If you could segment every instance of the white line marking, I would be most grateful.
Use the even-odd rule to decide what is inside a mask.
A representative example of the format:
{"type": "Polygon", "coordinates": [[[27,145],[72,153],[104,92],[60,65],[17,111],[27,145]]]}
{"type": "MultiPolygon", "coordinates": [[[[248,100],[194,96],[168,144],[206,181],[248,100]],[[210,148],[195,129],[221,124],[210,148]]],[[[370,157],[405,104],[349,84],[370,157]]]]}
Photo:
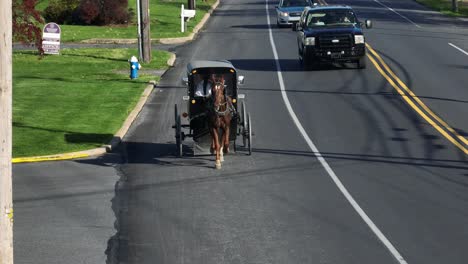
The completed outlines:
{"type": "Polygon", "coordinates": [[[374,0],[374,1],[391,11],[403,18],[414,25],[419,28],[421,28],[421,26],[417,24],[405,16],[401,14],[393,9],[389,7],[377,0],[374,0]]]}
{"type": "Polygon", "coordinates": [[[464,50],[451,43],[448,43],[448,44],[461,52],[468,56],[468,52],[467,52],[464,50]]]}
{"type": "Polygon", "coordinates": [[[267,23],[268,23],[270,41],[275,60],[275,61],[282,97],[290,115],[301,134],[318,160],[348,201],[364,221],[400,264],[407,264],[406,260],[401,255],[397,250],[368,216],[351,195],[342,183],[319,151],[306,132],[292,108],[286,92],[276,47],[274,40],[270,22],[268,0],[266,0],[267,23]]]}

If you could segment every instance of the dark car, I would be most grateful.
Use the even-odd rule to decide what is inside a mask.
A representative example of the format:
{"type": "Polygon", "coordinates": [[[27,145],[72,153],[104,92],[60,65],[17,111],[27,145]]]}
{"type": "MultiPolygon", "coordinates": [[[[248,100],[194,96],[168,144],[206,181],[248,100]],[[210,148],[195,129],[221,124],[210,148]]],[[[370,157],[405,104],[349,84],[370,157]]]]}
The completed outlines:
{"type": "Polygon", "coordinates": [[[277,16],[277,23],[278,27],[292,25],[298,21],[303,11],[306,6],[313,6],[313,0],[280,0],[279,5],[276,6],[277,16]]]}
{"type": "MultiPolygon", "coordinates": [[[[304,66],[318,66],[322,61],[333,62],[352,62],[357,63],[358,68],[365,68],[366,64],[365,55],[366,51],[365,46],[365,41],[362,28],[364,24],[358,20],[352,8],[348,6],[318,6],[314,7],[306,7],[303,11],[299,21],[293,29],[297,31],[297,38],[299,58],[304,66]]],[[[372,24],[370,20],[366,20],[365,24],[367,28],[371,28],[372,24]]]]}

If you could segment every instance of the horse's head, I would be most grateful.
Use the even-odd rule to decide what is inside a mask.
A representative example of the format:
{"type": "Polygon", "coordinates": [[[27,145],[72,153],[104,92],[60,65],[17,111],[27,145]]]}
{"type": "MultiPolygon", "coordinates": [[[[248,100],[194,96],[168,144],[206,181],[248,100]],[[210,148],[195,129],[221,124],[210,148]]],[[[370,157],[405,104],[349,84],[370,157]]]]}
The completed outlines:
{"type": "Polygon", "coordinates": [[[225,83],[224,76],[222,75],[218,75],[214,74],[211,76],[211,80],[213,84],[212,87],[212,94],[214,97],[214,99],[215,105],[219,105],[223,103],[225,99],[225,95],[224,97],[225,91],[225,83]]]}

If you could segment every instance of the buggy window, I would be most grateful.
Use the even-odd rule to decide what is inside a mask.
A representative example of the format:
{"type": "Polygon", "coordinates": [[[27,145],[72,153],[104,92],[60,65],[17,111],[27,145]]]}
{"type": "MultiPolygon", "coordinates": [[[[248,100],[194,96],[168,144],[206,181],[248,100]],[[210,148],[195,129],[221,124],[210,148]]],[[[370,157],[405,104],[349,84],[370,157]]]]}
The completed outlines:
{"type": "Polygon", "coordinates": [[[211,92],[212,85],[214,84],[213,80],[214,74],[218,78],[224,77],[225,92],[227,96],[233,97],[235,95],[234,90],[234,82],[233,84],[234,76],[232,73],[218,73],[199,71],[200,72],[193,75],[193,92],[195,97],[201,97],[210,96],[211,92]]]}

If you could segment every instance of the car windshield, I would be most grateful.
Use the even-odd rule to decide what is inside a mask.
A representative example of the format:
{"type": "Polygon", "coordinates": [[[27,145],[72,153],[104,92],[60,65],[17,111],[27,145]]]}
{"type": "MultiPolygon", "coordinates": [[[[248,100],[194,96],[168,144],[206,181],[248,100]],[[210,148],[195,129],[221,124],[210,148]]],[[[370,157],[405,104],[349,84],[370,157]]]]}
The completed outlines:
{"type": "Polygon", "coordinates": [[[306,26],[310,28],[311,27],[321,27],[334,26],[353,25],[357,23],[356,18],[353,12],[349,10],[318,10],[309,13],[307,17],[306,26]]]}
{"type": "Polygon", "coordinates": [[[283,0],[281,6],[282,7],[294,7],[298,6],[300,7],[304,6],[309,6],[310,4],[309,0],[283,0]]]}

